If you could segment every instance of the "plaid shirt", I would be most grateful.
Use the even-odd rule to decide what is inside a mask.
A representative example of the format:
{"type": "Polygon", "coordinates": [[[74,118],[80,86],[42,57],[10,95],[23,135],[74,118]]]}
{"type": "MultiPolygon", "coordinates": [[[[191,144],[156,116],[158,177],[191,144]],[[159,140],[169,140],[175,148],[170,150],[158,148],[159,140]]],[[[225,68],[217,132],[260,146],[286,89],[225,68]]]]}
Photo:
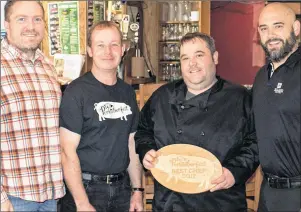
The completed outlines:
{"type": "Polygon", "coordinates": [[[31,201],[42,202],[49,199],[56,199],[62,197],[65,193],[65,188],[63,182],[63,176],[61,162],[59,138],[59,107],[61,96],[60,86],[56,79],[54,68],[46,57],[45,58],[40,50],[36,51],[34,60],[29,60],[24,54],[14,47],[8,44],[7,40],[3,39],[1,43],[1,203],[7,200],[7,194],[16,197],[31,201]]]}

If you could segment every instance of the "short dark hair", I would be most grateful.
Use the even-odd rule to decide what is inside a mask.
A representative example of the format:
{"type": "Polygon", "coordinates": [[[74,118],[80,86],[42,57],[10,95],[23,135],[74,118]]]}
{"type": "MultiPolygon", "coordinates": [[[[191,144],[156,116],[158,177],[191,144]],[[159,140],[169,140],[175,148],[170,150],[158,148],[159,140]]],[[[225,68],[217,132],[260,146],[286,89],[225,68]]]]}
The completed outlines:
{"type": "Polygon", "coordinates": [[[200,39],[204,41],[206,44],[206,45],[210,51],[212,56],[213,56],[214,52],[216,52],[215,42],[213,38],[209,35],[201,32],[194,32],[192,33],[188,33],[181,38],[180,42],[181,46],[185,43],[192,40],[196,39],[200,39]]]}
{"type": "Polygon", "coordinates": [[[118,31],[120,35],[120,39],[122,43],[122,33],[119,27],[115,22],[111,21],[101,21],[96,23],[89,29],[89,30],[87,34],[87,44],[90,48],[91,46],[91,40],[92,34],[94,31],[95,30],[99,30],[109,28],[116,28],[118,31]]]}
{"type": "MultiPolygon", "coordinates": [[[[8,0],[5,5],[4,10],[5,17],[5,21],[9,22],[9,18],[11,14],[11,8],[15,3],[21,1],[19,0],[8,0]]],[[[35,1],[40,5],[40,6],[43,12],[43,16],[45,13],[42,3],[38,0],[35,1]]]]}

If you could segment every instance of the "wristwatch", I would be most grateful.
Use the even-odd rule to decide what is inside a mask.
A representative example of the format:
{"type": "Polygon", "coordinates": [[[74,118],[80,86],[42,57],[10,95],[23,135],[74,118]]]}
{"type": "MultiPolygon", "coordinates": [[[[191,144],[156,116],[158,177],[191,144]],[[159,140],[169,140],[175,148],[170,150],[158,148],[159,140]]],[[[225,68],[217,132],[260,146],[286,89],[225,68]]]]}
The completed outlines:
{"type": "Polygon", "coordinates": [[[135,191],[137,191],[144,192],[144,188],[132,188],[133,193],[135,191]]]}

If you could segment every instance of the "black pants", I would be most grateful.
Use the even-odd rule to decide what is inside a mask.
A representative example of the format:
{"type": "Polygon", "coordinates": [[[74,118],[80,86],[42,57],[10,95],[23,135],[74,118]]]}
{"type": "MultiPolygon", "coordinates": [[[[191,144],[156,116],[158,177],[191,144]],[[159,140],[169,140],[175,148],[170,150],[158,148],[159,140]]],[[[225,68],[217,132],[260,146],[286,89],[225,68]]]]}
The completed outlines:
{"type": "MultiPolygon", "coordinates": [[[[91,181],[83,180],[83,184],[89,199],[91,205],[99,212],[122,212],[129,211],[131,194],[131,190],[130,181],[127,173],[122,180],[115,182],[111,184],[107,184],[103,181],[91,181]]],[[[60,212],[67,212],[76,211],[76,206],[70,191],[66,188],[66,194],[61,200],[61,205],[60,212]]]]}
{"type": "Polygon", "coordinates": [[[259,204],[258,208],[258,212],[300,212],[301,210],[301,188],[297,188],[281,189],[270,188],[268,184],[266,179],[264,177],[261,187],[259,204]]]}

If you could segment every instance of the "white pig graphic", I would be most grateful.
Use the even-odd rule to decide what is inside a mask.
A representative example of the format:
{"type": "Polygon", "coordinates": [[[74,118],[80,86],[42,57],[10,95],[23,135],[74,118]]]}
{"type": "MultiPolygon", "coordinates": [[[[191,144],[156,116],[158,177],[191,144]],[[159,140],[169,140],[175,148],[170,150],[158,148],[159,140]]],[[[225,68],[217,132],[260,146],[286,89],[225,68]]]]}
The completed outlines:
{"type": "Polygon", "coordinates": [[[110,102],[100,102],[94,104],[94,110],[96,110],[99,116],[99,121],[105,120],[106,118],[109,119],[119,119],[128,121],[127,120],[127,115],[128,115],[132,114],[131,107],[125,104],[126,103],[110,102]]]}
{"type": "Polygon", "coordinates": [[[199,183],[199,187],[204,188],[206,191],[211,185],[211,178],[214,174],[216,166],[220,166],[217,162],[213,162],[205,158],[193,156],[184,156],[173,154],[168,155],[162,155],[158,157],[158,161],[154,167],[168,174],[167,182],[174,178],[176,182],[180,179],[186,182],[199,183]],[[192,170],[193,172],[194,170],[193,177],[185,177],[185,173],[189,175],[192,170]],[[177,169],[183,170],[180,172],[174,171],[177,169]],[[200,170],[199,172],[195,171],[196,169],[200,170]],[[212,169],[208,168],[208,167],[212,166],[212,169]]]}

